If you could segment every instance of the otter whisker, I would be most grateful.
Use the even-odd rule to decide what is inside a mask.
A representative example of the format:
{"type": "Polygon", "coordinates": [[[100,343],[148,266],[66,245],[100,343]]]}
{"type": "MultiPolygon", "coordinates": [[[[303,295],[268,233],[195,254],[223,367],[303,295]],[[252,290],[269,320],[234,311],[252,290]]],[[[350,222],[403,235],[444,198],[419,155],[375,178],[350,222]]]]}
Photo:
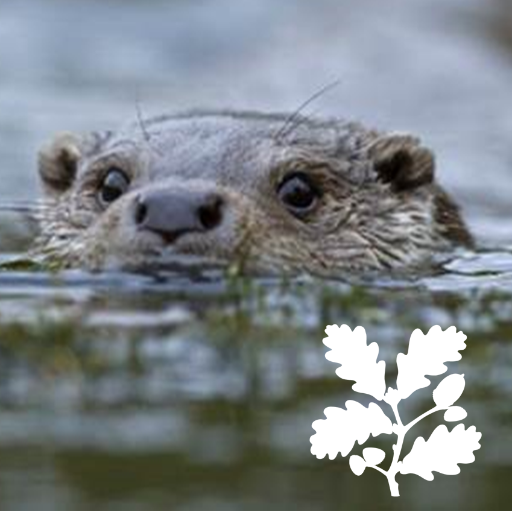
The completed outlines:
{"type": "Polygon", "coordinates": [[[0,206],[27,206],[43,204],[54,202],[54,199],[42,198],[41,199],[31,200],[9,200],[8,202],[2,201],[0,202],[0,206]]]}
{"type": "Polygon", "coordinates": [[[142,133],[144,138],[149,145],[151,141],[151,137],[145,126],[142,114],[140,102],[139,98],[137,98],[135,107],[136,109],[137,120],[142,133]]]}
{"type": "Polygon", "coordinates": [[[135,106],[136,110],[137,121],[143,136],[144,140],[149,148],[154,152],[160,155],[162,154],[152,143],[151,139],[151,135],[147,129],[142,112],[140,100],[137,97],[135,106]]]}
{"type": "Polygon", "coordinates": [[[289,135],[299,126],[305,121],[300,116],[304,109],[332,89],[339,85],[340,79],[337,80],[326,85],[312,95],[299,106],[284,122],[280,129],[275,133],[274,138],[278,141],[289,135]],[[298,124],[295,122],[299,120],[298,124]]]}
{"type": "Polygon", "coordinates": [[[47,201],[15,201],[13,202],[0,203],[0,212],[6,212],[19,213],[23,214],[41,211],[43,209],[51,207],[51,203],[47,201]]]}
{"type": "Polygon", "coordinates": [[[301,126],[311,121],[318,115],[321,110],[320,107],[308,115],[299,115],[295,120],[288,130],[284,134],[281,138],[285,138],[291,135],[301,126]]]}

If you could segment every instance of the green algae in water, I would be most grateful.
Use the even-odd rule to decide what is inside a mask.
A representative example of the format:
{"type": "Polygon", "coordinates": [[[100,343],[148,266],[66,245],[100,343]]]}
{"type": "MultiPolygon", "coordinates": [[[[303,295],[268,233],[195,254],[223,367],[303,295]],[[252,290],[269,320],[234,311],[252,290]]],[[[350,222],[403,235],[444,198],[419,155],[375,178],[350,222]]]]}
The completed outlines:
{"type": "Polygon", "coordinates": [[[47,264],[43,264],[31,259],[21,258],[0,262],[0,272],[47,272],[53,270],[47,264]]]}

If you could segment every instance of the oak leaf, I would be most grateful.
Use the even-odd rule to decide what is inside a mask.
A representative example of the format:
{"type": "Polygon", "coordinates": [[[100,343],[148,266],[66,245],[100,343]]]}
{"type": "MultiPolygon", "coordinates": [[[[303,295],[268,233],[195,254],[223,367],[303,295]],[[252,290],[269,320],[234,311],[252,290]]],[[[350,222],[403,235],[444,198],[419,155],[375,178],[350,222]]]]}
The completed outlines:
{"type": "Polygon", "coordinates": [[[466,464],[474,462],[475,458],[473,451],[480,448],[479,441],[482,435],[473,425],[466,430],[463,423],[456,425],[450,433],[445,425],[439,425],[433,432],[427,442],[423,437],[416,438],[410,453],[404,457],[400,469],[401,474],[408,474],[413,473],[429,481],[434,479],[433,471],[448,475],[455,475],[461,473],[458,464],[466,464]]]}
{"type": "Polygon", "coordinates": [[[324,410],[326,419],[313,421],[312,427],[317,433],[310,437],[311,445],[311,453],[320,459],[328,454],[331,461],[340,453],[344,457],[351,451],[356,441],[361,445],[366,442],[370,435],[377,436],[384,433],[392,434],[392,425],[391,421],[377,404],[371,402],[367,408],[358,402],[349,400],[345,403],[346,409],[329,407],[324,410]]]}
{"type": "Polygon", "coordinates": [[[445,362],[459,361],[462,357],[459,351],[466,348],[464,341],[468,338],[462,331],[458,332],[455,327],[450,327],[443,332],[440,326],[433,326],[426,335],[418,328],[411,335],[407,355],[402,353],[398,354],[397,359],[398,374],[397,381],[397,388],[401,399],[406,399],[415,391],[430,385],[430,380],[424,376],[429,375],[435,376],[443,374],[447,369],[445,362]]]}
{"type": "Polygon", "coordinates": [[[366,330],[362,326],[357,327],[352,331],[348,325],[339,326],[331,325],[326,327],[327,338],[323,338],[323,344],[332,349],[324,356],[330,361],[340,363],[340,367],[336,370],[336,374],[342,379],[356,381],[352,387],[354,391],[371,395],[378,400],[382,400],[385,392],[385,361],[377,361],[379,350],[378,344],[374,342],[367,346],[366,330]]]}

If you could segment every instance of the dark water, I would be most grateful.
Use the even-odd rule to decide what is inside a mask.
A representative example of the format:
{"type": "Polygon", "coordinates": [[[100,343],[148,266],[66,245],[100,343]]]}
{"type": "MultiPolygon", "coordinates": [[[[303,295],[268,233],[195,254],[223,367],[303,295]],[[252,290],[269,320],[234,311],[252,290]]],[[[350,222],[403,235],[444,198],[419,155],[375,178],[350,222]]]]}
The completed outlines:
{"type": "MultiPolygon", "coordinates": [[[[512,78],[512,16],[508,2],[467,0],[353,1],[129,1],[6,0],[0,4],[0,203],[34,200],[38,194],[34,161],[37,147],[55,131],[110,127],[136,116],[137,101],[146,114],[195,106],[291,110],[328,81],[341,77],[341,85],[312,108],[325,113],[357,118],[381,127],[418,132],[437,152],[440,180],[458,198],[482,247],[477,253],[459,255],[434,276],[352,283],[307,279],[289,284],[271,280],[231,281],[210,275],[201,280],[176,275],[160,278],[122,274],[92,275],[74,271],[60,275],[14,271],[0,273],[0,508],[357,509],[509,509],[512,502],[512,206],[512,103],[510,93],[512,78]],[[333,373],[337,365],[324,360],[323,329],[331,323],[365,326],[369,340],[378,342],[392,382],[396,353],[405,351],[412,329],[455,325],[469,336],[462,361],[448,366],[466,377],[466,390],[459,403],[469,412],[465,425],[474,425],[484,434],[474,464],[461,466],[460,476],[436,475],[432,483],[413,475],[399,476],[401,499],[390,499],[387,481],[375,471],[356,478],[345,459],[318,460],[310,454],[311,421],[323,417],[323,408],[361,397],[333,373]]],[[[1,261],[26,249],[32,231],[20,214],[0,212],[1,261]]],[[[412,419],[431,405],[428,393],[417,392],[404,404],[403,417],[412,419]]],[[[418,425],[414,434],[428,436],[436,422],[418,425]]]]}

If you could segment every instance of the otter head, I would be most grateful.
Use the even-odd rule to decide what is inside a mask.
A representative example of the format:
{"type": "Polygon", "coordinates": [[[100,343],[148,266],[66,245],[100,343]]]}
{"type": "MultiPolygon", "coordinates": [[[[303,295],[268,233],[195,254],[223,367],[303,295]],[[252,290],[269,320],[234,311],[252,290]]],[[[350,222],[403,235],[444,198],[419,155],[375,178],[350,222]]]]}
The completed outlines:
{"type": "Polygon", "coordinates": [[[112,266],[143,269],[186,259],[221,265],[237,264],[249,272],[304,272],[333,275],[344,271],[401,268],[422,263],[436,251],[447,249],[455,243],[469,244],[471,240],[454,204],[435,182],[433,153],[412,136],[382,133],[342,121],[299,118],[288,124],[286,115],[221,112],[164,116],[130,124],[117,132],[94,133],[82,136],[62,134],[40,152],[39,171],[48,201],[41,220],[41,234],[34,253],[62,266],[100,269],[112,266]]]}

